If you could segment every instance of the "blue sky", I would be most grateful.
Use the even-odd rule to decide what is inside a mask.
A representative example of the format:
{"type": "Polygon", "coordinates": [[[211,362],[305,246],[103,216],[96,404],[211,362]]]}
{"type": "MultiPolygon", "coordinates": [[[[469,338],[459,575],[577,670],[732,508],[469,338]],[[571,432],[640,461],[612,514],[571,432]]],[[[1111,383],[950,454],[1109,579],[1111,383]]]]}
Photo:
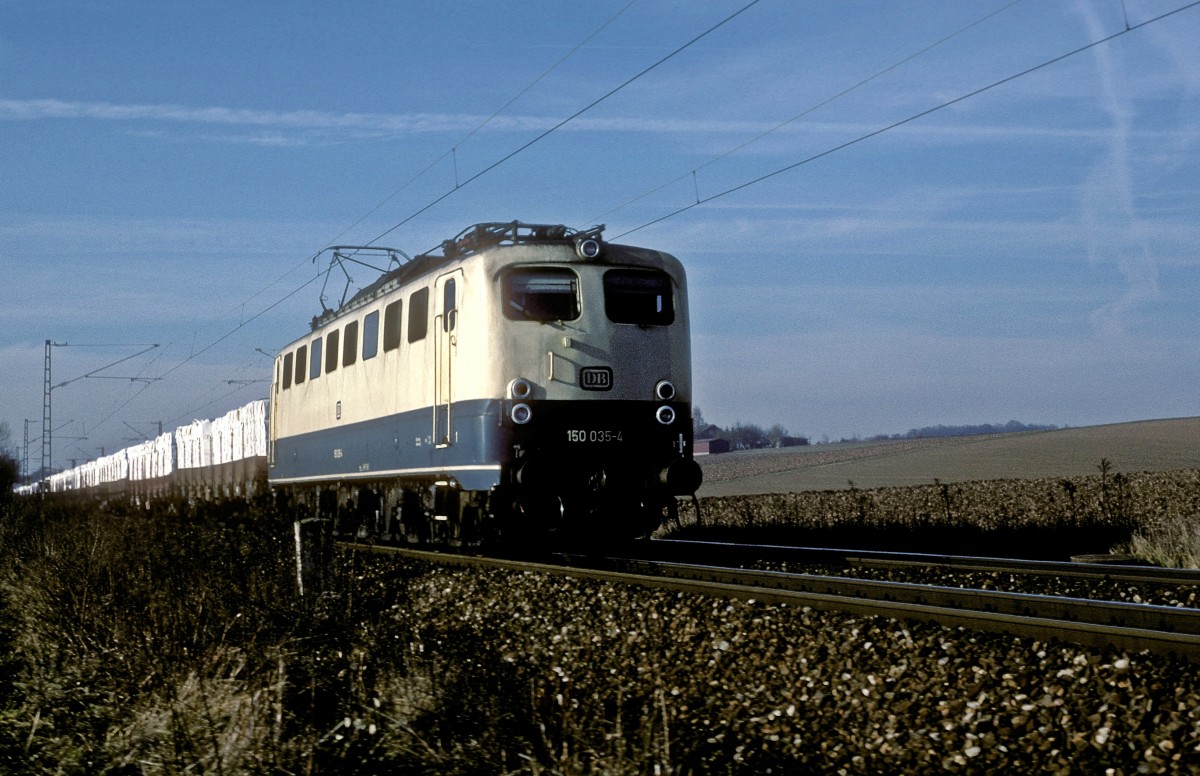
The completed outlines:
{"type": "Polygon", "coordinates": [[[317,251],[330,243],[380,243],[419,253],[474,222],[496,220],[608,225],[607,237],[673,252],[688,265],[691,285],[696,403],[709,421],[775,423],[814,438],[894,433],[925,425],[1008,421],[1082,425],[1198,414],[1197,302],[1200,285],[1200,6],[1147,0],[803,3],[761,0],[658,66],[634,77],[744,6],[750,0],[545,2],[0,2],[0,414],[19,445],[27,418],[40,436],[44,340],[54,339],[54,383],[71,380],[158,342],[154,351],[54,390],[57,466],[127,445],[140,434],[216,415],[265,394],[270,352],[299,335],[320,308],[317,251]],[[1114,39],[958,102],[961,97],[1114,34],[1114,39]],[[599,99],[599,103],[483,175],[476,175],[599,99]]]}

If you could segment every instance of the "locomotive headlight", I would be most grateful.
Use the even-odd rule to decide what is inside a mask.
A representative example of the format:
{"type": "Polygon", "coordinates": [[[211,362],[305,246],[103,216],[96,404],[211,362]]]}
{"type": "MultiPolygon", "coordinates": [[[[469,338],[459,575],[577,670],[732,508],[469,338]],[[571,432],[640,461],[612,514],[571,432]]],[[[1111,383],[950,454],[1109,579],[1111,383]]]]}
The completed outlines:
{"type": "Polygon", "coordinates": [[[532,391],[532,384],[527,380],[523,378],[516,378],[509,385],[509,396],[518,400],[522,400],[530,398],[532,391]]]}
{"type": "Polygon", "coordinates": [[[518,403],[512,406],[510,414],[511,419],[515,424],[522,425],[526,424],[531,420],[532,414],[531,408],[526,403],[518,403]]]}
{"type": "Polygon", "coordinates": [[[601,252],[601,246],[599,241],[591,238],[577,241],[575,247],[577,255],[582,259],[591,260],[598,258],[601,252]]]}
{"type": "Polygon", "coordinates": [[[656,418],[661,425],[670,425],[675,421],[676,415],[674,409],[666,405],[662,405],[656,412],[656,418]]]}
{"type": "Polygon", "coordinates": [[[669,401],[675,398],[676,394],[676,389],[672,382],[668,380],[660,380],[655,387],[655,395],[659,400],[669,401]]]}

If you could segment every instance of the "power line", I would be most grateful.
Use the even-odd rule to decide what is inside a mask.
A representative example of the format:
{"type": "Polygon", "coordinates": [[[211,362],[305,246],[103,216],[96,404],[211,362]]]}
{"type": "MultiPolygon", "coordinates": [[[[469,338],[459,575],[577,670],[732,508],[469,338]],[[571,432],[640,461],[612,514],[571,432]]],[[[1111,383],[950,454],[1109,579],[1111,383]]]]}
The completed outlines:
{"type": "MultiPolygon", "coordinates": [[[[577,44],[568,52],[512,97],[447,151],[414,176],[355,222],[329,241],[322,251],[378,210],[444,159],[486,126],[517,100],[540,82],[629,9],[638,0],[630,0],[627,4],[577,44]]],[[[222,342],[247,325],[316,281],[322,274],[305,282],[248,319],[241,320],[238,325],[197,351],[193,351],[188,356],[160,375],[158,379],[165,377],[222,342]]],[[[319,251],[312,256],[303,260],[241,303],[240,307],[244,310],[245,305],[319,255],[319,251]]],[[[113,412],[118,411],[139,395],[140,391],[113,412]]],[[[372,243],[384,236],[380,235],[372,243]]]]}
{"type": "Polygon", "coordinates": [[[411,214],[370,241],[369,245],[389,234],[435,206],[462,188],[503,164],[607,99],[728,23],[757,4],[761,0],[753,0],[728,16],[598,98],[477,173],[451,189],[411,214]]]}
{"type": "Polygon", "coordinates": [[[1062,61],[1146,26],[1200,5],[1200,0],[1196,0],[1188,4],[1126,28],[1108,36],[1089,43],[1014,74],[875,130],[778,169],[696,201],[617,235],[613,239],[623,237],[674,217],[694,208],[749,187],[907,124],[1000,86],[1062,61]]]}
{"type": "Polygon", "coordinates": [[[170,369],[159,376],[164,377],[172,373],[198,356],[211,349],[247,325],[289,299],[314,282],[320,277],[319,273],[317,276],[308,280],[287,294],[248,318],[242,321],[236,326],[215,340],[199,350],[194,352],[170,369]]]}
{"type": "MultiPolygon", "coordinates": [[[[757,4],[761,0],[752,0],[747,4],[718,22],[539,135],[460,183],[457,179],[453,188],[366,243],[371,245],[428,210],[457,191],[508,161],[703,39],[757,4]]],[[[631,0],[627,4],[488,117],[445,153],[408,181],[331,241],[330,245],[396,196],[414,181],[449,155],[455,154],[458,146],[467,141],[629,9],[637,0],[631,0]]],[[[219,344],[247,325],[321,278],[320,273],[249,318],[240,321],[238,325],[200,349],[193,352],[152,380],[162,380],[196,358],[219,344]]],[[[96,426],[101,426],[144,393],[151,386],[149,380],[145,385],[100,421],[96,426]]],[[[312,258],[295,265],[274,281],[241,303],[241,307],[279,282],[312,258]]]]}
{"type": "Polygon", "coordinates": [[[329,241],[322,250],[327,249],[349,232],[368,218],[448,157],[456,154],[457,149],[465,143],[555,70],[633,6],[639,0],[630,0],[627,4],[578,43],[569,51],[509,99],[482,122],[476,126],[449,149],[407,180],[399,187],[357,220],[329,241]]]}
{"type": "MultiPolygon", "coordinates": [[[[664,63],[671,59],[757,4],[761,0],[752,0],[747,4],[576,112],[461,183],[456,182],[455,187],[369,241],[366,245],[371,245],[428,210],[457,191],[506,162],[664,63]]],[[[459,144],[467,140],[585,44],[627,10],[637,0],[631,0],[628,4],[564,56],[461,140],[459,144]]],[[[316,280],[319,275],[303,284],[199,350],[195,351],[158,377],[165,377],[234,334],[246,325],[293,296],[316,280]]],[[[404,189],[414,180],[455,149],[445,154],[332,240],[331,244],[404,189]]],[[[264,291],[297,269],[298,265],[262,290],[264,291]]]]}
{"type": "Polygon", "coordinates": [[[589,219],[587,223],[601,223],[613,214],[691,176],[695,185],[696,199],[700,200],[696,173],[728,157],[850,93],[872,81],[894,70],[968,31],[1019,3],[1024,0],[1012,0],[1005,5],[985,15],[952,33],[930,44],[821,101],[699,166],[694,169],[660,185],[620,205],[593,219],[589,219]]]}

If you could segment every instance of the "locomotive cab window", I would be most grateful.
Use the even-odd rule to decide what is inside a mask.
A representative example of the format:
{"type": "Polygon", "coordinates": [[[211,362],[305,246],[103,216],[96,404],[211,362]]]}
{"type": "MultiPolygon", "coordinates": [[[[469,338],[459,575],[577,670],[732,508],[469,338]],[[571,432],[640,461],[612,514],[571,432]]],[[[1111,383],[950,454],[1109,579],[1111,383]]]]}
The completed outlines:
{"type": "Polygon", "coordinates": [[[284,355],[283,364],[283,384],[282,386],[285,390],[290,388],[292,384],[293,370],[293,353],[288,353],[284,355]]]}
{"type": "Polygon", "coordinates": [[[502,279],[503,308],[505,316],[511,320],[546,322],[577,319],[580,314],[578,279],[572,270],[561,268],[515,268],[506,272],[502,279]]]}
{"type": "Polygon", "coordinates": [[[455,328],[457,316],[457,308],[456,281],[452,278],[446,281],[443,288],[443,318],[442,323],[443,331],[451,331],[455,328]]]}
{"type": "Polygon", "coordinates": [[[671,280],[665,273],[645,270],[611,270],[606,272],[603,279],[606,315],[612,322],[642,325],[668,325],[674,321],[674,312],[671,280]]]}

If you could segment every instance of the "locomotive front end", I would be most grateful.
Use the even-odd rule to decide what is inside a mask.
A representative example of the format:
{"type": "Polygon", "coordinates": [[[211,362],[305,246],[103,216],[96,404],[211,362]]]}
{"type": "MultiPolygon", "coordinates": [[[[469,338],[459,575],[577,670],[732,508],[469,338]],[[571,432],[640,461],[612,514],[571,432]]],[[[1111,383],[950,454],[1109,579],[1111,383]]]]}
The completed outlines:
{"type": "Polygon", "coordinates": [[[529,242],[498,254],[491,272],[498,289],[494,336],[500,358],[506,462],[502,479],[516,519],[533,531],[555,530],[572,536],[642,536],[677,514],[678,498],[693,496],[701,481],[700,469],[692,458],[691,377],[686,277],[679,260],[662,252],[603,243],[596,230],[561,241],[529,242]]]}

